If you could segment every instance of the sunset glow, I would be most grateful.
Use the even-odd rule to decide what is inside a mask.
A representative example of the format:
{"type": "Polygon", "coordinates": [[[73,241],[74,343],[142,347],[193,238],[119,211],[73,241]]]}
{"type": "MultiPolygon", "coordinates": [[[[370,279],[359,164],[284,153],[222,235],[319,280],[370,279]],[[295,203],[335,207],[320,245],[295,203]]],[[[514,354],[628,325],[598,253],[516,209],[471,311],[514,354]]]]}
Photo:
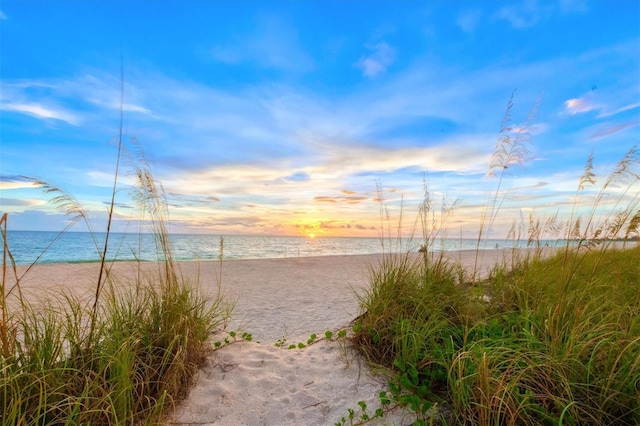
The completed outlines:
{"type": "MultiPolygon", "coordinates": [[[[285,2],[106,1],[68,2],[56,1],[4,2],[0,9],[1,63],[0,131],[1,135],[0,208],[9,214],[9,228],[27,230],[62,230],[67,221],[24,176],[48,180],[79,199],[98,229],[103,229],[116,160],[115,144],[122,109],[126,168],[140,148],[166,193],[172,232],[189,233],[292,235],[311,238],[329,236],[380,236],[382,226],[397,230],[401,210],[404,230],[410,233],[427,188],[434,215],[455,202],[455,210],[446,223],[448,236],[476,235],[484,205],[490,204],[499,181],[486,178],[506,108],[513,93],[510,127],[531,136],[522,164],[510,168],[499,185],[506,201],[493,231],[502,238],[514,220],[555,215],[567,217],[586,160],[592,150],[598,182],[640,137],[640,3],[577,0],[522,2],[315,1],[285,2]]],[[[131,230],[136,225],[136,205],[127,188],[134,180],[124,170],[118,191],[115,230],[131,230]]]]}

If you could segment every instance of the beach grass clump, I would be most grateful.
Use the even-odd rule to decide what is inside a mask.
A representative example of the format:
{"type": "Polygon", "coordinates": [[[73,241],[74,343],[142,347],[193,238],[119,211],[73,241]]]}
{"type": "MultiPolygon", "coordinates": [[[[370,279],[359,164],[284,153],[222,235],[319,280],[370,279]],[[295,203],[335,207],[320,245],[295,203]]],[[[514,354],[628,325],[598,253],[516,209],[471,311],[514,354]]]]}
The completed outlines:
{"type": "Polygon", "coordinates": [[[116,425],[159,424],[173,405],[185,397],[195,373],[213,347],[209,339],[212,333],[225,325],[233,307],[219,290],[214,296],[204,296],[197,282],[190,282],[182,276],[172,256],[166,202],[162,188],[154,179],[143,156],[133,167],[136,183],[131,190],[140,210],[140,220],[153,234],[158,260],[151,272],[138,261],[135,278],[127,282],[120,281],[112,272],[113,263],[106,259],[111,233],[121,158],[125,151],[121,127],[117,143],[118,155],[105,239],[99,241],[82,206],[76,199],[59,188],[41,180],[33,180],[34,184],[52,197],[50,202],[68,216],[69,225],[64,231],[77,222],[83,221],[91,233],[100,259],[96,283],[88,298],[70,291],[56,294],[44,291],[39,297],[27,298],[22,291],[21,282],[37,260],[20,275],[7,244],[7,214],[0,219],[3,243],[2,280],[0,287],[0,417],[3,425],[116,425]]]}
{"type": "Polygon", "coordinates": [[[20,425],[95,424],[155,424],[161,421],[167,410],[186,396],[192,378],[213,348],[209,340],[211,334],[225,325],[232,308],[220,292],[211,298],[199,291],[199,283],[188,282],[178,273],[177,266],[171,259],[167,238],[158,238],[156,244],[164,249],[163,259],[151,273],[139,263],[137,277],[134,282],[120,282],[111,272],[111,263],[102,264],[104,280],[94,298],[83,298],[69,290],[63,293],[48,293],[33,300],[23,297],[20,288],[21,276],[15,276],[13,287],[7,278],[8,264],[3,265],[0,365],[0,416],[4,424],[20,425]]]}
{"type": "Polygon", "coordinates": [[[499,213],[508,192],[502,189],[509,170],[525,162],[530,145],[528,126],[510,126],[510,99],[488,175],[498,177],[497,189],[482,213],[474,266],[471,271],[437,256],[428,242],[433,230],[428,228],[421,253],[385,253],[383,261],[372,269],[369,288],[360,295],[361,314],[353,323],[353,343],[372,364],[380,366],[391,375],[388,393],[380,400],[385,412],[396,406],[410,407],[418,424],[493,425],[640,425],[640,247],[634,245],[640,230],[640,151],[634,145],[597,189],[592,153],[578,184],[567,223],[560,222],[557,214],[543,220],[530,216],[528,223],[514,224],[510,235],[526,239],[529,250],[514,251],[485,276],[479,273],[480,243],[499,221],[499,213]],[[560,235],[555,249],[545,249],[547,234],[560,235]]]}
{"type": "Polygon", "coordinates": [[[640,247],[621,251],[585,252],[574,258],[577,266],[567,265],[561,252],[553,258],[532,260],[495,286],[488,282],[496,290],[491,302],[500,313],[476,323],[468,329],[466,342],[452,359],[448,381],[454,388],[450,393],[461,419],[470,424],[637,424],[640,420],[640,272],[637,261],[640,257],[640,247]],[[568,278],[567,269],[574,271],[568,278]]]}
{"type": "Polygon", "coordinates": [[[436,342],[449,339],[452,332],[467,321],[466,293],[457,283],[458,276],[455,270],[441,259],[434,264],[422,261],[421,256],[399,255],[385,255],[380,265],[371,270],[371,285],[367,292],[360,296],[360,304],[364,313],[355,320],[354,326],[358,346],[367,348],[366,354],[371,360],[384,365],[392,365],[400,353],[405,361],[416,362],[423,359],[429,348],[424,347],[425,342],[436,342]],[[425,334],[431,335],[428,340],[425,334]]]}
{"type": "Polygon", "coordinates": [[[423,262],[409,255],[385,261],[373,272],[371,288],[361,298],[363,313],[355,322],[353,341],[369,361],[394,372],[390,385],[393,403],[411,407],[419,416],[435,415],[429,409],[436,405],[448,407],[447,422],[451,424],[487,425],[556,424],[633,425],[640,421],[640,247],[624,250],[584,251],[569,258],[577,264],[567,264],[562,252],[550,258],[529,257],[523,260],[516,269],[506,272],[502,267],[476,286],[460,285],[452,268],[441,262],[423,262]]]}
{"type": "Polygon", "coordinates": [[[353,323],[352,341],[370,363],[394,373],[394,377],[390,382],[391,402],[411,407],[415,412],[426,413],[432,406],[445,400],[448,384],[448,375],[451,353],[462,344],[466,325],[477,312],[471,308],[472,304],[467,291],[458,281],[459,275],[453,266],[447,263],[441,258],[434,261],[427,260],[427,256],[406,254],[386,255],[379,265],[371,270],[370,288],[360,296],[361,314],[353,323]]]}
{"type": "Polygon", "coordinates": [[[0,359],[0,411],[4,424],[28,425],[35,424],[118,424],[153,423],[160,420],[168,407],[185,397],[192,378],[210,350],[207,339],[225,321],[226,307],[221,298],[212,302],[199,294],[187,283],[150,280],[125,290],[109,285],[106,290],[104,300],[99,307],[95,324],[91,336],[92,307],[72,294],[62,295],[43,304],[27,303],[22,311],[13,315],[7,325],[13,336],[0,359]]]}

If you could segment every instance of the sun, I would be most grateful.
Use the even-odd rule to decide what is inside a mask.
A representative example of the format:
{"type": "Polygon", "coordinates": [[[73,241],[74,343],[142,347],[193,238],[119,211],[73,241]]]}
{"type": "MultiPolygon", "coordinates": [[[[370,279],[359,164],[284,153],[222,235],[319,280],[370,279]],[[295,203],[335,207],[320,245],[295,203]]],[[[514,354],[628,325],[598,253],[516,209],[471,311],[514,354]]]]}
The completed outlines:
{"type": "Polygon", "coordinates": [[[309,233],[308,236],[310,239],[314,239],[315,238],[315,234],[313,233],[309,233]]]}

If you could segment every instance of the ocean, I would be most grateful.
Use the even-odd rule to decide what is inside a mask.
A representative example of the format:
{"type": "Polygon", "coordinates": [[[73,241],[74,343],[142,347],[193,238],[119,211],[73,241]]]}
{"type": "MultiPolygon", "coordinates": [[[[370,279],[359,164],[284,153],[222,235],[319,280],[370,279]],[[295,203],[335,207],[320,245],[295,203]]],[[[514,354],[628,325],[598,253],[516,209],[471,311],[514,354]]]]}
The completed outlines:
{"type": "MultiPolygon", "coordinates": [[[[395,239],[334,237],[248,236],[233,235],[225,236],[206,234],[172,234],[171,239],[172,253],[174,260],[186,261],[199,260],[219,260],[222,255],[223,260],[238,259],[282,258],[337,255],[373,254],[392,251],[417,251],[420,246],[420,240],[404,240],[399,242],[395,239]],[[223,242],[221,251],[221,237],[223,242]]],[[[104,246],[105,233],[69,232],[64,233],[37,231],[8,231],[7,236],[8,246],[17,264],[27,265],[37,261],[43,264],[97,262],[104,246]]],[[[132,260],[155,261],[163,258],[156,252],[153,234],[111,233],[107,259],[121,261],[132,260]]],[[[477,248],[477,239],[443,239],[434,242],[433,251],[453,251],[477,248]]],[[[526,241],[518,241],[490,239],[481,242],[480,249],[526,247],[526,241]]],[[[554,241],[548,243],[555,245],[561,243],[554,241]]]]}

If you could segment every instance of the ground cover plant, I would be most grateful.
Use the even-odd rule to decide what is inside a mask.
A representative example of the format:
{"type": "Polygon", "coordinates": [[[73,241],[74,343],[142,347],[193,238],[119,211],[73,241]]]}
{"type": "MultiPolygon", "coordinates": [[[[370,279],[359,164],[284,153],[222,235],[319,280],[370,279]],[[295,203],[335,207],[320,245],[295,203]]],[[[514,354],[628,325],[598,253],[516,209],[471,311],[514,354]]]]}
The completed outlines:
{"type": "MultiPolygon", "coordinates": [[[[224,325],[233,306],[219,293],[210,299],[197,291],[198,283],[185,281],[172,258],[170,238],[166,226],[166,205],[161,187],[155,182],[144,159],[140,157],[133,168],[137,183],[133,189],[141,214],[140,220],[149,224],[154,235],[159,262],[155,271],[143,270],[139,261],[137,277],[131,282],[120,282],[111,273],[112,264],[106,258],[120,165],[124,149],[121,128],[117,142],[118,156],[105,241],[98,241],[92,232],[101,261],[92,299],[86,301],[71,292],[49,294],[47,300],[27,300],[21,292],[21,281],[31,268],[19,276],[7,242],[8,215],[1,217],[3,244],[2,280],[0,287],[0,417],[5,425],[159,424],[167,409],[185,396],[192,378],[212,347],[209,341],[210,334],[224,325]]],[[[84,220],[91,231],[91,223],[81,205],[71,195],[45,182],[33,182],[52,197],[51,201],[68,215],[70,224],[84,220]]]]}
{"type": "MultiPolygon", "coordinates": [[[[640,152],[633,146],[589,199],[590,208],[578,212],[585,188],[596,185],[592,155],[588,159],[575,196],[574,207],[567,222],[560,224],[556,216],[541,221],[533,218],[512,228],[511,238],[526,238],[531,250],[513,252],[484,277],[476,267],[467,272],[430,250],[434,229],[428,229],[420,253],[385,253],[384,260],[371,270],[371,287],[360,295],[361,314],[354,322],[352,342],[372,364],[391,374],[388,393],[380,394],[381,408],[374,413],[378,416],[399,405],[411,409],[417,424],[510,425],[640,425],[640,249],[637,245],[640,217],[638,185],[640,181],[640,152]],[[544,249],[543,239],[550,234],[560,235],[561,247],[553,252],[544,249]],[[604,205],[606,195],[618,197],[616,203],[604,205]]],[[[500,190],[505,171],[524,160],[529,136],[509,125],[510,100],[490,170],[499,178],[498,188],[489,201],[482,222],[479,241],[485,228],[494,224],[506,192],[500,190]]],[[[340,424],[365,424],[371,416],[354,417],[351,412],[340,424]]]]}

